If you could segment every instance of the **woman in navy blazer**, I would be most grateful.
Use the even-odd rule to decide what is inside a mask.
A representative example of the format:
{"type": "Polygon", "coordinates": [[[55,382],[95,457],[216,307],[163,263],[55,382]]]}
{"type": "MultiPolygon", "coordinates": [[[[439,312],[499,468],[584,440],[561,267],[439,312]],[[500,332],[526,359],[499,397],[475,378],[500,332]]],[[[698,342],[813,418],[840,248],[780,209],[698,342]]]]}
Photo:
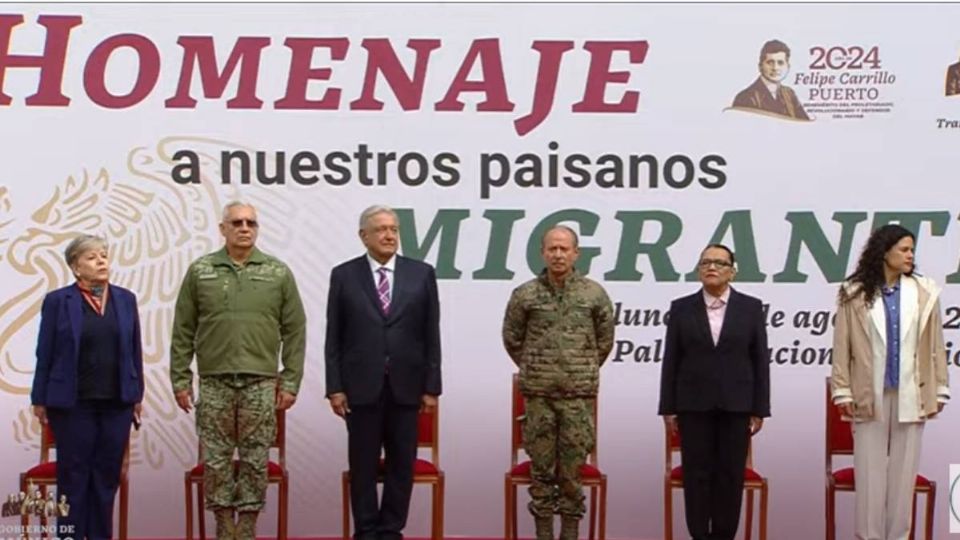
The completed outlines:
{"type": "Polygon", "coordinates": [[[37,348],[37,362],[31,397],[34,413],[42,424],[48,424],[56,438],[58,495],[65,495],[70,505],[69,515],[58,520],[58,536],[94,540],[110,539],[112,535],[112,510],[132,421],[139,425],[144,387],[140,330],[136,296],[131,291],[109,283],[109,263],[105,239],[81,234],[66,247],[65,258],[77,280],[74,284],[48,293],[43,301],[37,348]]]}

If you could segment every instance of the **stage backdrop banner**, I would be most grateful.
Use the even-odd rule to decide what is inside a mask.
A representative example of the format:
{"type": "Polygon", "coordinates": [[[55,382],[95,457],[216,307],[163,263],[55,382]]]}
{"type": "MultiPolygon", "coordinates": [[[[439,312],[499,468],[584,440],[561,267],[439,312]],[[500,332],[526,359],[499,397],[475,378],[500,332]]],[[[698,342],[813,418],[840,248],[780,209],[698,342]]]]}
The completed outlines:
{"type": "MultiPolygon", "coordinates": [[[[441,466],[446,473],[446,535],[497,537],[503,524],[503,476],[509,465],[511,363],[501,345],[501,320],[511,290],[541,270],[540,235],[553,224],[566,223],[581,233],[580,268],[606,287],[617,308],[616,347],[600,373],[599,464],[609,478],[608,533],[611,538],[658,538],[663,534],[664,431],[656,411],[665,322],[670,299],[698,291],[695,264],[705,243],[723,241],[735,250],[740,267],[735,289],[762,298],[767,307],[772,379],[772,416],[754,443],[754,463],[770,480],[770,535],[778,540],[807,540],[824,536],[824,380],[830,372],[833,314],[838,283],[851,272],[871,228],[895,221],[917,232],[919,271],[945,286],[941,301],[952,376],[960,362],[960,263],[956,160],[960,129],[958,5],[443,5],[187,5],[6,5],[0,11],[0,274],[0,404],[5,412],[6,442],[0,448],[6,491],[15,491],[18,473],[38,461],[39,426],[28,410],[40,304],[45,293],[73,281],[61,253],[76,233],[100,233],[109,239],[114,282],[138,293],[143,328],[146,380],[144,427],[132,436],[130,536],[182,538],[183,472],[197,462],[194,417],[176,409],[168,380],[169,338],[176,293],[189,261],[220,247],[219,211],[237,197],[257,205],[261,225],[260,248],[290,263],[310,318],[305,381],[287,423],[291,537],[340,534],[340,472],[346,468],[346,429],[324,400],[325,305],[331,267],[364,252],[357,233],[359,212],[377,202],[398,208],[402,253],[436,265],[442,308],[444,393],[440,401],[441,466]]],[[[950,407],[925,429],[921,471],[947,491],[949,463],[960,462],[956,441],[960,410],[950,407]]],[[[407,534],[428,535],[429,489],[416,488],[407,534]]],[[[851,537],[852,496],[840,496],[839,536],[851,537]]],[[[276,496],[273,489],[260,534],[273,534],[276,496]]],[[[947,535],[948,508],[939,506],[934,537],[947,535]]],[[[682,497],[675,495],[676,532],[683,530],[682,497]]],[[[521,534],[531,535],[531,520],[521,506],[521,534]]]]}

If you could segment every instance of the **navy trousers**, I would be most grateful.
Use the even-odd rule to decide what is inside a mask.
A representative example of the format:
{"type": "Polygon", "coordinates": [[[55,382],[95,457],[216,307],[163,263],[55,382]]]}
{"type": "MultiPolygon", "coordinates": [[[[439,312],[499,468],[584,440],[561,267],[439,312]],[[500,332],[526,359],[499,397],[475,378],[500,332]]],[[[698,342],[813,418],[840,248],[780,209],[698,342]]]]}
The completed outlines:
{"type": "Polygon", "coordinates": [[[417,450],[418,405],[407,406],[395,403],[390,386],[385,383],[378,403],[367,405],[353,405],[347,418],[351,500],[355,525],[354,540],[403,540],[402,531],[406,524],[413,483],[414,466],[417,450]],[[377,476],[382,447],[385,455],[385,472],[383,495],[379,506],[377,499],[377,476]]]}
{"type": "Polygon", "coordinates": [[[58,501],[61,495],[65,495],[70,506],[69,515],[58,519],[58,529],[61,537],[71,536],[76,540],[108,540],[112,538],[112,518],[115,495],[119,485],[123,457],[128,440],[133,416],[133,406],[115,401],[80,401],[73,408],[47,408],[48,422],[56,438],[58,501]]]}
{"type": "Polygon", "coordinates": [[[737,533],[743,496],[744,472],[750,437],[749,430],[750,416],[745,413],[719,411],[679,413],[686,522],[693,540],[733,540],[737,533]]]}

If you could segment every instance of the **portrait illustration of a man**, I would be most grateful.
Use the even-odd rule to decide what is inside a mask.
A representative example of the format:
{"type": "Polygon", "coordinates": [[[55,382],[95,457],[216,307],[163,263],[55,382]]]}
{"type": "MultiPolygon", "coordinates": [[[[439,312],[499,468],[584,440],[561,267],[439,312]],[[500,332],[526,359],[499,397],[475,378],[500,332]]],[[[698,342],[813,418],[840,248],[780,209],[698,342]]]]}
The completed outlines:
{"type": "Polygon", "coordinates": [[[790,70],[790,49],[786,44],[778,40],[772,40],[765,43],[760,52],[758,66],[760,76],[749,86],[737,94],[731,108],[756,112],[762,112],[798,120],[810,120],[794,91],[789,87],[782,84],[790,70]]]}
{"type": "Polygon", "coordinates": [[[960,95],[960,61],[959,61],[947,67],[945,90],[945,95],[948,96],[960,95]]]}

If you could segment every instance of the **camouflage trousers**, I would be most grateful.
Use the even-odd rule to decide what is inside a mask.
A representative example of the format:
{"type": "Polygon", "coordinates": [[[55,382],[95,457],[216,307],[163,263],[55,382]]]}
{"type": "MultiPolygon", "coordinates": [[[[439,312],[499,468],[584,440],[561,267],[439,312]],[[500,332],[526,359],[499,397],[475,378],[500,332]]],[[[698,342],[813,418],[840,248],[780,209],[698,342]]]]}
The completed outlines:
{"type": "Polygon", "coordinates": [[[213,511],[232,507],[242,512],[258,511],[264,506],[267,483],[267,465],[270,448],[276,436],[276,412],[275,407],[277,378],[246,374],[204,376],[200,379],[196,418],[197,430],[201,443],[204,464],[204,493],[206,509],[213,511]],[[237,467],[234,467],[234,450],[238,455],[237,467]]]}
{"type": "Polygon", "coordinates": [[[595,445],[595,429],[593,415],[593,399],[580,398],[570,399],[556,399],[533,396],[526,398],[526,409],[523,424],[523,446],[532,461],[529,511],[535,516],[546,517],[556,514],[580,518],[585,514],[585,508],[580,475],[580,469],[595,445]]]}

